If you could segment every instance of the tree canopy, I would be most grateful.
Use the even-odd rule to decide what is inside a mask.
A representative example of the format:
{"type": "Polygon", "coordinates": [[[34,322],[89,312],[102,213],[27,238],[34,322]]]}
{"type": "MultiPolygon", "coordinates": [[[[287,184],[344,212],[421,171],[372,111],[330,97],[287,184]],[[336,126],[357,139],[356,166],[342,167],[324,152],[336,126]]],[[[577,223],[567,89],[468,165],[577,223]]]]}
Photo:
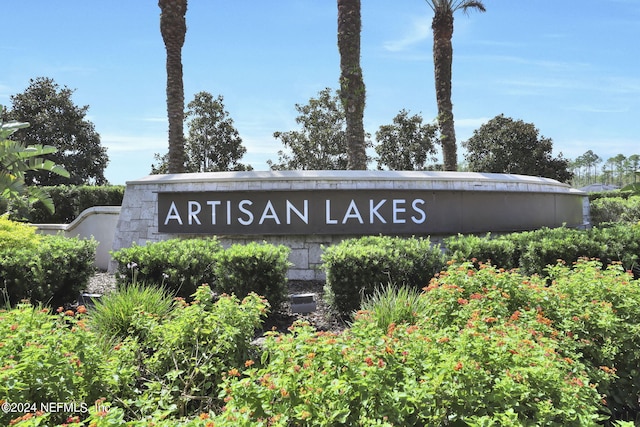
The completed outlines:
{"type": "MultiPolygon", "coordinates": [[[[246,152],[246,148],[242,144],[242,140],[229,115],[224,106],[224,99],[220,94],[215,100],[210,93],[202,91],[195,94],[194,98],[187,106],[185,117],[188,129],[188,135],[185,146],[185,153],[186,159],[185,172],[202,172],[251,170],[252,167],[238,162],[246,152]]],[[[152,166],[152,173],[168,173],[168,155],[162,156],[156,153],[155,158],[161,163],[152,166]]]]}
{"type": "Polygon", "coordinates": [[[105,146],[101,145],[100,136],[95,130],[94,124],[85,117],[90,106],[80,107],[74,104],[71,98],[74,91],[66,87],[61,87],[50,78],[41,77],[31,80],[28,88],[22,93],[11,96],[12,108],[7,114],[7,118],[20,122],[29,122],[30,126],[20,131],[20,140],[26,146],[54,146],[58,151],[49,155],[49,159],[69,172],[69,178],[49,171],[28,171],[25,176],[25,184],[30,185],[89,184],[100,185],[108,183],[103,173],[109,161],[105,146]]]}
{"type": "MultiPolygon", "coordinates": [[[[319,91],[317,98],[311,98],[308,104],[304,105],[296,104],[295,107],[299,114],[295,121],[302,126],[299,130],[284,132],[274,132],[274,138],[280,139],[286,150],[278,150],[279,159],[277,163],[271,160],[267,161],[272,170],[346,170],[348,166],[345,113],[339,98],[329,87],[319,91]]],[[[370,141],[366,140],[366,147],[372,146],[370,141]]]]}
{"type": "Polygon", "coordinates": [[[573,175],[569,170],[569,161],[563,158],[561,153],[557,158],[552,158],[552,140],[539,135],[539,131],[533,124],[499,115],[475,130],[472,137],[463,144],[467,150],[465,158],[471,171],[484,172],[520,174],[547,177],[563,182],[569,182],[573,175]]]}
{"type": "Polygon", "coordinates": [[[375,150],[378,155],[377,164],[378,169],[401,170],[424,170],[428,160],[435,161],[438,127],[433,124],[422,124],[423,118],[419,115],[409,116],[409,112],[403,109],[393,118],[393,124],[387,125],[382,125],[376,133],[376,143],[375,150]]]}

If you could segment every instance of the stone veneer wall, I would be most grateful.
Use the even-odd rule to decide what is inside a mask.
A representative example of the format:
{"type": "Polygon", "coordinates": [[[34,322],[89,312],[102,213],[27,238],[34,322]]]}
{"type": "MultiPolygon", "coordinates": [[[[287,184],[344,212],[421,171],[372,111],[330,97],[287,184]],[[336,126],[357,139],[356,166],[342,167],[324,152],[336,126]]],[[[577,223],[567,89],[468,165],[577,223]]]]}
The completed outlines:
{"type": "MultiPolygon", "coordinates": [[[[261,172],[225,172],[167,175],[150,175],[139,180],[127,182],[125,193],[113,245],[113,250],[131,246],[134,242],[141,245],[177,237],[195,237],[187,235],[177,235],[158,232],[158,192],[233,191],[254,191],[329,189],[343,190],[376,189],[392,190],[403,189],[446,191],[503,192],[550,194],[568,194],[582,198],[583,227],[588,225],[588,200],[585,194],[551,179],[517,175],[453,172],[375,171],[267,171],[261,172]]],[[[322,247],[338,243],[344,239],[353,236],[339,235],[249,235],[217,236],[225,248],[236,243],[255,241],[266,241],[270,243],[288,245],[291,249],[290,261],[294,264],[289,273],[289,280],[324,280],[324,273],[319,269],[322,247]]],[[[439,243],[444,236],[432,236],[432,241],[439,243]]]]}

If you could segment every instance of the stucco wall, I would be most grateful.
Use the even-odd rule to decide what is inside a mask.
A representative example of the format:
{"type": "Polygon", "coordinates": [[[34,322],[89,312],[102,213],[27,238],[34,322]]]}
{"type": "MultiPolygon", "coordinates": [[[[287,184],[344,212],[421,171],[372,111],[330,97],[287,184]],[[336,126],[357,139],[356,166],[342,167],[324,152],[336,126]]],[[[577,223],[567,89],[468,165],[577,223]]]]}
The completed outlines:
{"type": "Polygon", "coordinates": [[[98,206],[84,210],[71,224],[36,224],[39,233],[44,234],[56,234],[61,233],[66,237],[94,238],[98,243],[96,253],[95,266],[100,270],[108,270],[111,260],[110,252],[113,245],[114,237],[121,207],[117,206],[98,206]]]}

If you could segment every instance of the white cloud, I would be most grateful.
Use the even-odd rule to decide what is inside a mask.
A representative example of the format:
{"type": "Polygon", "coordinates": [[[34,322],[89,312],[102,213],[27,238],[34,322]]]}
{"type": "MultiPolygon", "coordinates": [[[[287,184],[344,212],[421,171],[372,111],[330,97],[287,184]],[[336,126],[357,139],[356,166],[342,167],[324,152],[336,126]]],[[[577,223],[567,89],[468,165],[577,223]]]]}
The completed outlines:
{"type": "Polygon", "coordinates": [[[166,135],[151,136],[147,135],[128,135],[106,134],[101,134],[101,144],[108,149],[108,153],[121,152],[139,152],[148,151],[161,152],[166,151],[167,141],[166,135]]]}
{"type": "Polygon", "coordinates": [[[421,18],[414,18],[412,24],[403,37],[397,40],[388,41],[383,44],[384,49],[391,52],[401,52],[409,49],[413,46],[430,38],[432,33],[431,26],[431,19],[427,17],[423,17],[421,18]]]}

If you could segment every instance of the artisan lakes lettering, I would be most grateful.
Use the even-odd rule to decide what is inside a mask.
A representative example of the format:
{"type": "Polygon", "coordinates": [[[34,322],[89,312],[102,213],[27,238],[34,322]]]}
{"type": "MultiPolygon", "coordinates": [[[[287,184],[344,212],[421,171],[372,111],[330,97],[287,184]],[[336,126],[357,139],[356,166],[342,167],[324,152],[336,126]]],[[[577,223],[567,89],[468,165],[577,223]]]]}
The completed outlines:
{"type": "Polygon", "coordinates": [[[233,234],[363,234],[389,233],[404,234],[424,232],[428,216],[428,209],[425,192],[405,190],[293,190],[289,191],[237,191],[185,192],[181,193],[165,192],[158,193],[158,231],[167,233],[210,234],[228,235],[233,234]]]}

